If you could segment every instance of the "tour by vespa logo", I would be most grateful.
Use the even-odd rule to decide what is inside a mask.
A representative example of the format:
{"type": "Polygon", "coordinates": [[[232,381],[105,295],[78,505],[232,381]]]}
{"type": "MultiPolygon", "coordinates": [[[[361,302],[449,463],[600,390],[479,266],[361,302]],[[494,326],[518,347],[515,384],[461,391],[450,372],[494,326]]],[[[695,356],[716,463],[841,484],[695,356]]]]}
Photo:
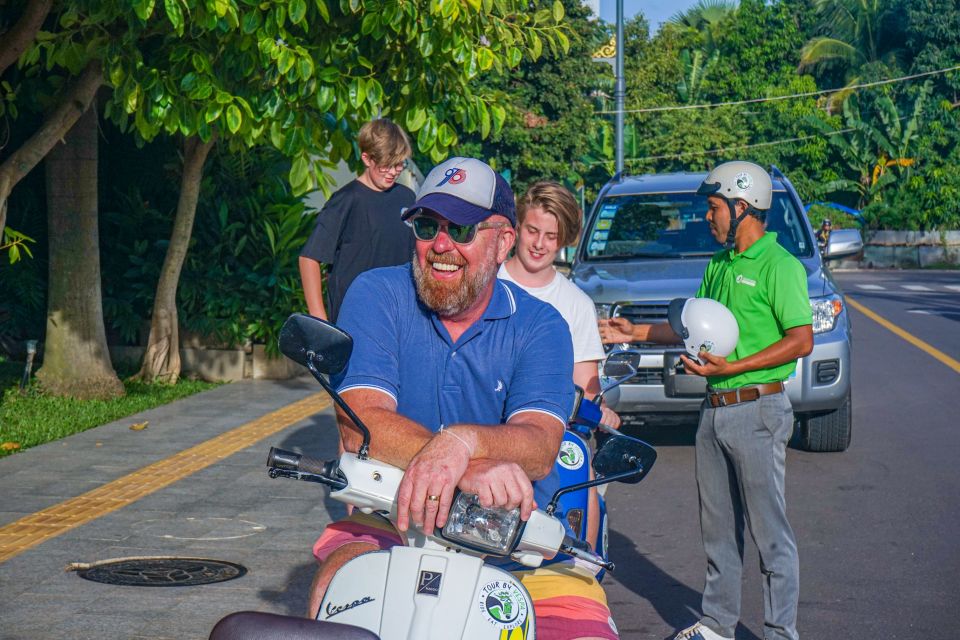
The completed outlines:
{"type": "Polygon", "coordinates": [[[417,593],[438,596],[441,583],[442,573],[422,570],[419,576],[417,588],[417,593]]]}
{"type": "Polygon", "coordinates": [[[737,274],[735,281],[739,284],[743,284],[748,286],[755,287],[756,285],[756,281],[752,279],[746,277],[741,274],[737,274]]]}
{"type": "Polygon", "coordinates": [[[507,581],[494,581],[488,583],[481,588],[479,596],[479,607],[481,612],[490,623],[501,630],[510,630],[519,627],[525,623],[528,615],[528,607],[526,597],[517,584],[507,581]]]}
{"type": "Polygon", "coordinates": [[[582,451],[575,443],[564,440],[561,444],[557,460],[561,466],[569,470],[576,470],[583,466],[585,458],[582,451]]]}
{"type": "Polygon", "coordinates": [[[444,179],[435,186],[439,187],[449,182],[452,186],[463,182],[466,178],[466,174],[465,170],[454,167],[446,170],[444,179]]]}

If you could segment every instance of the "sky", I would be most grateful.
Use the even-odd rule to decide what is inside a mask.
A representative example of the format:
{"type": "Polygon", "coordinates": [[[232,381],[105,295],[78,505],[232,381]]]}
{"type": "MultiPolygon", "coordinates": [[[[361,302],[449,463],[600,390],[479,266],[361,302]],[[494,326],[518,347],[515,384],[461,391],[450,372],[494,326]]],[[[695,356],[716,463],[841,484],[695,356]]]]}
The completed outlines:
{"type": "MultiPolygon", "coordinates": [[[[697,0],[624,0],[624,17],[628,19],[641,11],[647,18],[651,26],[651,32],[656,31],[660,24],[668,20],[676,14],[696,4],[697,0]]],[[[607,22],[614,23],[616,16],[616,0],[585,0],[586,4],[595,6],[599,2],[600,10],[600,16],[607,22]]]]}

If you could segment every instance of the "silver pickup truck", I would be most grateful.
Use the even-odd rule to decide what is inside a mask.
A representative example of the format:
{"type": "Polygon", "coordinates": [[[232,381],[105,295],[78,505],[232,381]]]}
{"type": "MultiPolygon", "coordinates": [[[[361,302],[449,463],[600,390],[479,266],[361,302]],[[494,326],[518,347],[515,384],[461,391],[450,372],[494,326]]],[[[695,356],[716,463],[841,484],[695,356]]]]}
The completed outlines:
{"type": "MultiPolygon", "coordinates": [[[[624,316],[635,322],[665,322],[668,304],[673,298],[694,296],[710,257],[720,248],[708,230],[706,198],[695,193],[706,174],[700,172],[618,177],[603,188],[589,216],[571,267],[570,278],[594,300],[600,317],[624,316]]],[[[834,230],[821,254],[797,192],[781,172],[772,167],[773,203],[767,215],[767,229],[776,232],[778,242],[803,263],[808,275],[808,287],[813,314],[814,346],[812,353],[799,361],[795,372],[785,383],[798,420],[794,443],[809,451],[844,451],[851,441],[851,330],[844,300],[826,265],[827,260],[853,255],[862,250],[860,231],[851,229],[834,230]]],[[[631,346],[645,352],[639,373],[629,382],[620,386],[617,408],[627,423],[689,422],[698,411],[706,389],[705,378],[686,373],[678,356],[682,349],[640,344],[631,346]]]]}

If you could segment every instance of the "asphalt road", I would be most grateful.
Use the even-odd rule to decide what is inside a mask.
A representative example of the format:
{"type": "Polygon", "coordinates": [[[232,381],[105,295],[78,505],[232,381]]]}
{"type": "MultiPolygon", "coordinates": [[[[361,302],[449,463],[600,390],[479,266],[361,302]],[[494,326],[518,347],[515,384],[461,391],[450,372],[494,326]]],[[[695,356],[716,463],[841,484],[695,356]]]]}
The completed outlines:
{"type": "MultiPolygon", "coordinates": [[[[900,271],[856,271],[834,275],[851,299],[925,344],[925,351],[848,304],[854,331],[853,443],[847,452],[828,454],[789,450],[787,464],[787,509],[798,539],[801,562],[800,634],[810,639],[909,639],[954,637],[960,570],[960,420],[953,399],[960,396],[960,272],[900,271]]],[[[695,424],[685,428],[641,428],[634,432],[659,448],[658,464],[640,486],[613,485],[606,494],[612,519],[611,552],[619,570],[604,582],[623,638],[665,639],[697,619],[705,565],[700,543],[692,447],[695,424]]],[[[743,589],[743,611],[737,639],[763,639],[763,609],[756,549],[748,541],[743,589]]]]}

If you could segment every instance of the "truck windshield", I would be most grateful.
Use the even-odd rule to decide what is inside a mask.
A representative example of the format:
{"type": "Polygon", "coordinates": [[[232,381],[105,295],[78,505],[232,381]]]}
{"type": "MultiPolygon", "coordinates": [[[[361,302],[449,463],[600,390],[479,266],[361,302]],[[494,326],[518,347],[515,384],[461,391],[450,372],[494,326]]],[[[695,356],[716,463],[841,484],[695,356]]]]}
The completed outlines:
{"type": "MultiPolygon", "coordinates": [[[[705,215],[707,208],[706,197],[690,193],[666,193],[613,196],[606,197],[598,203],[591,223],[585,234],[586,248],[584,255],[585,260],[606,260],[636,258],[658,258],[677,259],[709,256],[721,248],[711,234],[705,215]]],[[[812,257],[814,245],[811,241],[803,215],[785,191],[774,191],[772,207],[767,214],[767,230],[776,232],[778,242],[792,254],[798,257],[812,257]]]]}

